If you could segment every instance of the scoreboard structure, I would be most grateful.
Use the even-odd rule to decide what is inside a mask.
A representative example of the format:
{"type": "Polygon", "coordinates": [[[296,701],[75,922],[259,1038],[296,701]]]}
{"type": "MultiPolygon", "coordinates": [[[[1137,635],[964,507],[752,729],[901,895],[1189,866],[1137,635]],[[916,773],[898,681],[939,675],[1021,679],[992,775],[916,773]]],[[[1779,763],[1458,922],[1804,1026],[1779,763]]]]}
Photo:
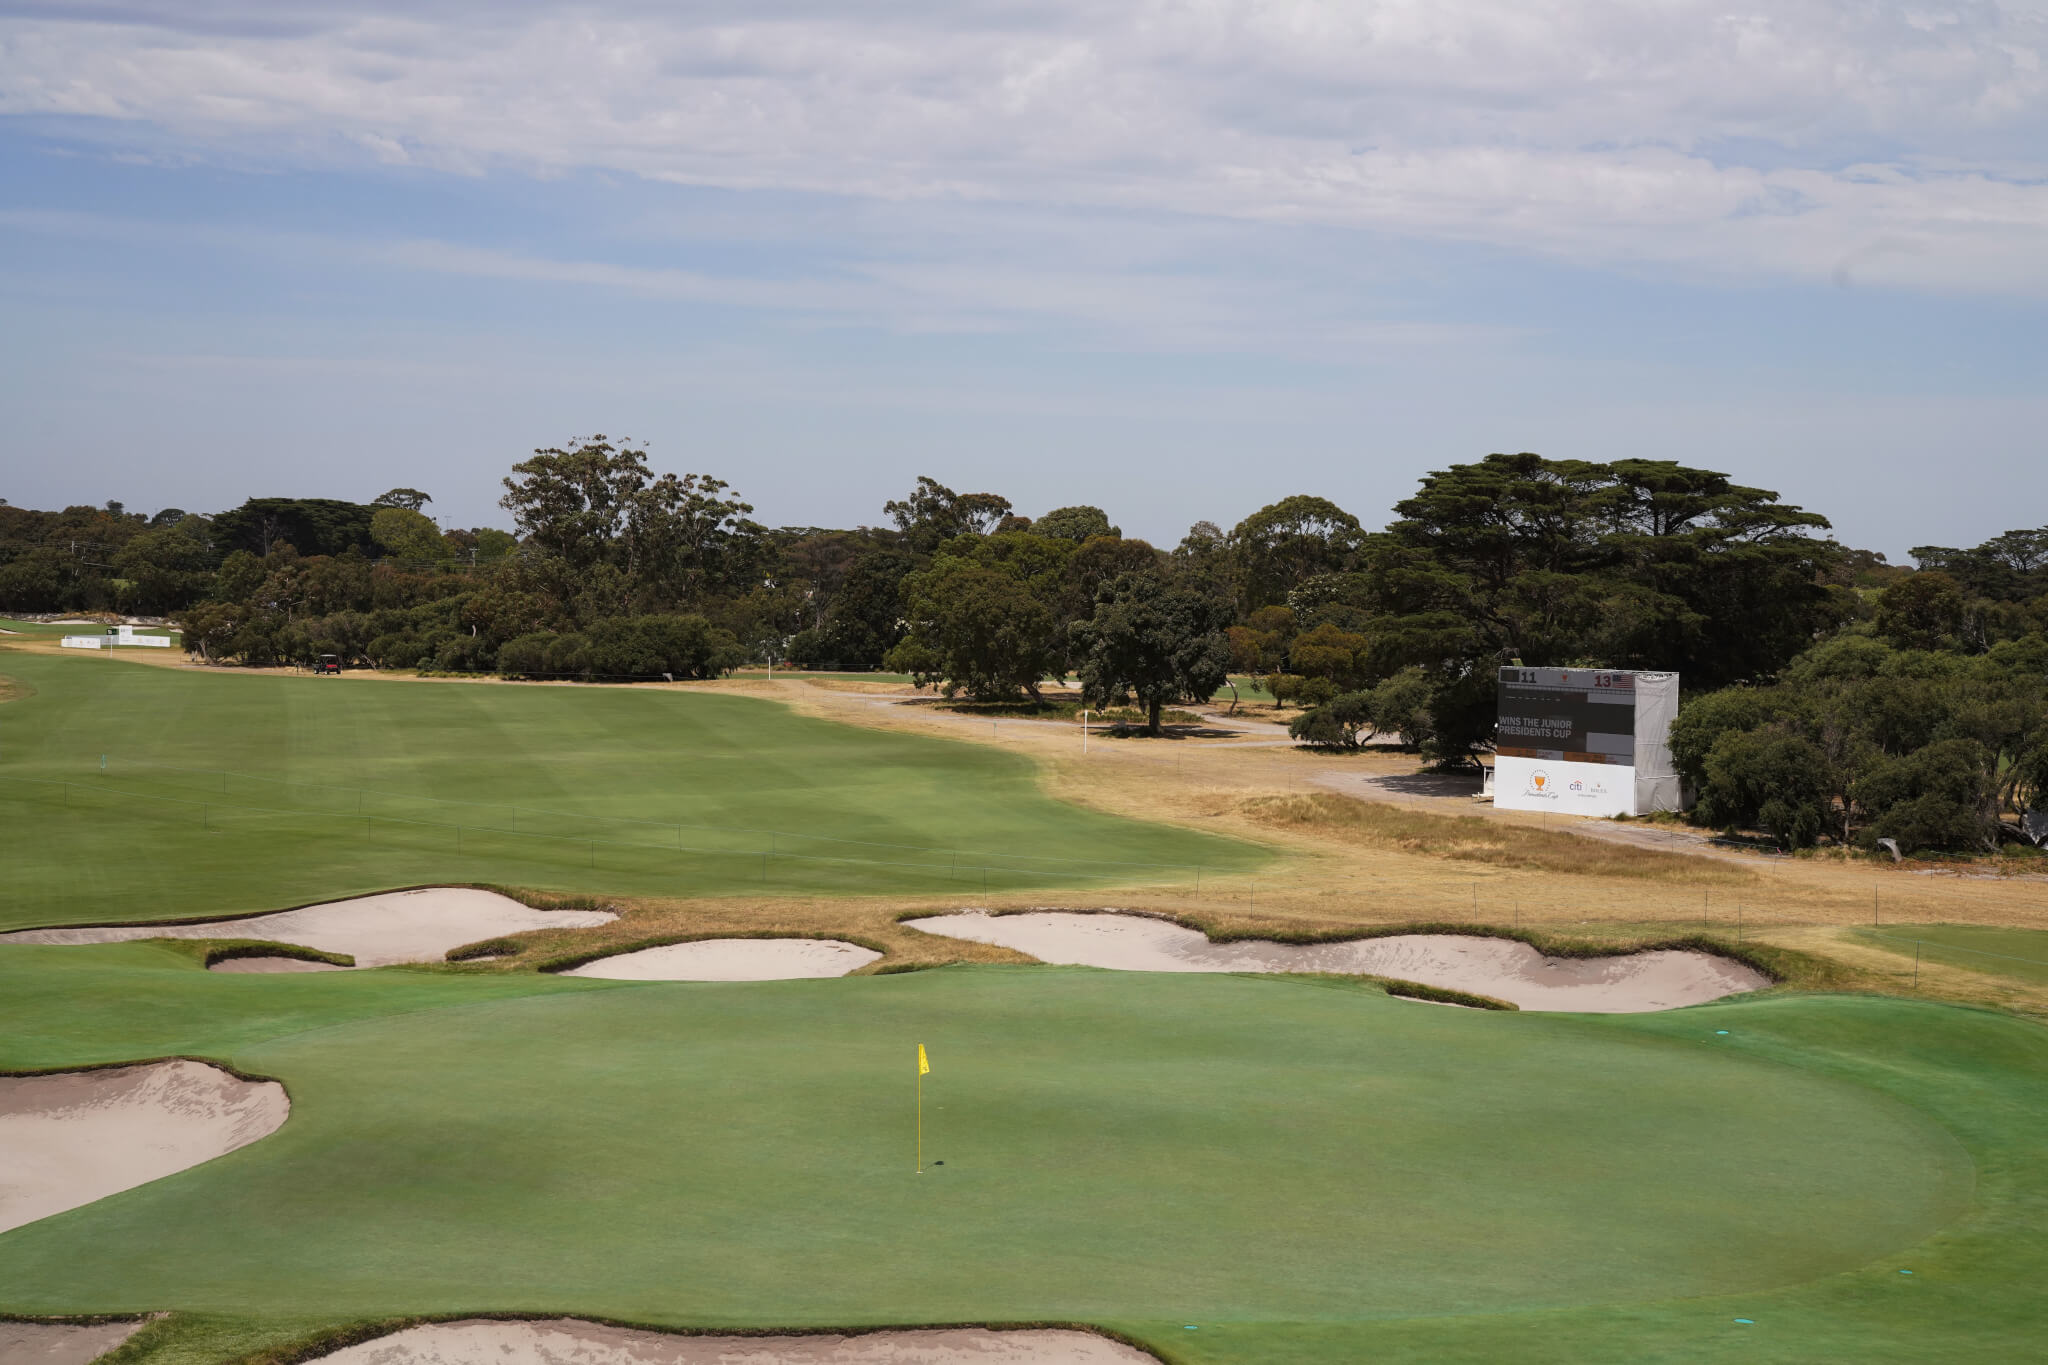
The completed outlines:
{"type": "Polygon", "coordinates": [[[1677,673],[1506,667],[1499,672],[1499,704],[1493,803],[1500,808],[1602,816],[1635,815],[1683,808],[1683,794],[1668,746],[1669,728],[1678,708],[1679,680],[1677,673]]]}

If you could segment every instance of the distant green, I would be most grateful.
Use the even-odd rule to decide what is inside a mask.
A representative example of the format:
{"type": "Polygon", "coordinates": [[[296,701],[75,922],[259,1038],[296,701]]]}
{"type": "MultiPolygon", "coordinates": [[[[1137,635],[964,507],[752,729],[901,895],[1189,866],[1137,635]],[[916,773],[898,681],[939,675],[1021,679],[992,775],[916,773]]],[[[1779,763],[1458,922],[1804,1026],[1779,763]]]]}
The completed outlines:
{"type": "Polygon", "coordinates": [[[0,648],[0,670],[33,690],[0,706],[0,811],[10,850],[0,928],[68,922],[165,918],[273,908],[399,885],[480,881],[599,893],[672,895],[936,892],[1192,879],[1197,868],[1238,872],[1269,857],[1251,844],[1090,811],[1043,794],[1033,760],[988,747],[805,718],[779,703],[706,692],[400,681],[172,670],[95,657],[65,658],[0,648]]]}
{"type": "Polygon", "coordinates": [[[2048,1325],[2034,1290],[2048,1269],[2038,1215],[2048,1194],[2048,1034],[2007,1018],[1946,1007],[1856,998],[1781,998],[1653,1016],[1506,1015],[1438,1009],[1298,980],[974,967],[838,981],[689,986],[385,971],[309,977],[213,977],[162,947],[0,948],[0,1066],[61,1065],[185,1051],[285,1080],[295,1109],[279,1134],[210,1164],[0,1236],[0,1311],[48,1313],[180,1308],[243,1322],[492,1310],[571,1311],[668,1325],[751,1326],[1050,1319],[1117,1323],[1191,1361],[1760,1358],[1732,1317],[1769,1326],[1761,1359],[1930,1359],[1951,1338],[2003,1359],[2048,1325]],[[912,1172],[913,1045],[929,1047],[926,1175],[912,1172]]]}

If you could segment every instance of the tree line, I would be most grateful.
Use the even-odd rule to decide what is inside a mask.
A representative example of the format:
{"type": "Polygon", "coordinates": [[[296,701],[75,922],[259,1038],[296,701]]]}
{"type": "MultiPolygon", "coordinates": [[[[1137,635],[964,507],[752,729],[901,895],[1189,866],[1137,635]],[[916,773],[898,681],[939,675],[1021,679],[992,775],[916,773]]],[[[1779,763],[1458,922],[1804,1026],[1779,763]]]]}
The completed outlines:
{"type": "Polygon", "coordinates": [[[656,471],[635,443],[597,436],[535,451],[507,473],[501,501],[512,528],[440,529],[421,490],[395,489],[367,502],[262,497],[217,514],[129,514],[118,503],[46,513],[0,505],[0,606],[17,611],[111,610],[176,617],[191,649],[212,660],[272,665],[332,654],[355,664],[535,678],[711,677],[752,661],[851,671],[888,669],[969,699],[1035,698],[1044,680],[1076,677],[1091,705],[1141,705],[1155,733],[1165,706],[1210,698],[1234,673],[1303,708],[1293,730],[1305,742],[1337,750],[1392,732],[1440,763],[1468,762],[1491,745],[1500,665],[1676,669],[1688,690],[1673,748],[1709,822],[1767,830],[1785,846],[1895,838],[1919,847],[1992,847],[2048,774],[2040,683],[2048,667],[2048,531],[2013,531],[1975,548],[1916,547],[1917,572],[1834,542],[1824,518],[1718,473],[1661,460],[1579,461],[1504,453],[1430,473],[1378,531],[1324,497],[1288,496],[1225,527],[1203,520],[1170,548],[1125,536],[1101,508],[1074,505],[1027,517],[996,492],[957,492],[926,476],[869,526],[772,528],[721,478],[656,471]]]}

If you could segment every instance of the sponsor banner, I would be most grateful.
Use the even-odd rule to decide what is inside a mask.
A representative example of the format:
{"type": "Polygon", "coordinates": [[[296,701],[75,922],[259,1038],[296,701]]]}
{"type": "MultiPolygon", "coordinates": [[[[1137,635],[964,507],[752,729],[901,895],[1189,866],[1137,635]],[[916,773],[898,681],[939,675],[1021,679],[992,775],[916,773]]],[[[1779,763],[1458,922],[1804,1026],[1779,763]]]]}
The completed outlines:
{"type": "Polygon", "coordinates": [[[1501,809],[1548,812],[1599,817],[1635,813],[1634,769],[1610,763],[1586,763],[1527,758],[1500,754],[1495,758],[1493,790],[1494,805],[1501,809]]]}

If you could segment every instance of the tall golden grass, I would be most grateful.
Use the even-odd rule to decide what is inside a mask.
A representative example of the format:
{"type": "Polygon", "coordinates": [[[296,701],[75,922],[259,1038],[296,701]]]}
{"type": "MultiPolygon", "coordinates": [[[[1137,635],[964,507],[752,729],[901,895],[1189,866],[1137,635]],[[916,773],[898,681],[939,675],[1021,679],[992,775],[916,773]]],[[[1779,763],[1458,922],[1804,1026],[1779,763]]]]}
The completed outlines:
{"type": "Polygon", "coordinates": [[[1522,871],[1693,885],[1744,886],[1759,880],[1749,869],[1704,857],[1598,843],[1575,835],[1471,816],[1441,814],[1409,806],[1368,802],[1331,793],[1247,797],[1240,807],[1252,821],[1269,827],[1313,832],[1354,844],[1522,871]]]}

